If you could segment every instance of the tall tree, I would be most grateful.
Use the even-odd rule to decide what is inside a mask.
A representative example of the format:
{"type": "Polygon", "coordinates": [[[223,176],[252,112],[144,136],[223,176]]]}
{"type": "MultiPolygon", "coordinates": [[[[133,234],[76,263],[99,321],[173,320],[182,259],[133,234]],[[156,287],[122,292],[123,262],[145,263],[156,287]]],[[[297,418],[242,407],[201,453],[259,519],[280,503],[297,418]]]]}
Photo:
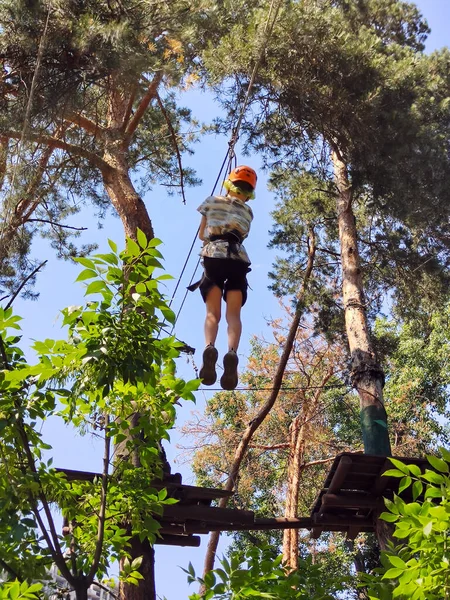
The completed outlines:
{"type": "MultiPolygon", "coordinates": [[[[85,200],[91,200],[101,213],[112,205],[123,222],[125,235],[135,238],[137,226],[149,237],[153,237],[153,226],[140,194],[158,183],[184,192],[184,186],[197,182],[192,172],[181,165],[181,155],[188,151],[199,125],[191,119],[190,111],[176,106],[174,90],[189,84],[189,78],[195,78],[195,60],[209,26],[214,32],[214,22],[207,17],[213,3],[159,2],[148,0],[137,3],[131,0],[125,2],[54,0],[43,0],[33,3],[13,0],[2,3],[0,10],[1,35],[0,40],[2,70],[0,135],[2,144],[2,202],[3,222],[0,238],[0,257],[7,277],[8,259],[16,248],[21,256],[26,255],[37,225],[55,238],[55,243],[64,248],[69,229],[65,227],[65,218],[85,200]]],[[[73,254],[74,248],[69,246],[66,251],[73,254]]]]}
{"type": "MultiPolygon", "coordinates": [[[[269,163],[285,164],[290,170],[297,170],[299,162],[318,171],[321,177],[332,183],[335,200],[334,216],[342,270],[342,295],[346,334],[352,357],[351,380],[360,397],[365,452],[385,455],[391,453],[383,395],[384,375],[371,339],[355,212],[357,200],[371,199],[376,235],[382,235],[374,242],[389,249],[396,236],[402,245],[394,250],[411,259],[407,266],[414,272],[413,261],[420,257],[417,267],[423,276],[434,273],[436,288],[448,277],[449,246],[443,232],[448,222],[448,186],[450,171],[446,142],[448,135],[448,51],[428,57],[422,53],[427,27],[414,5],[396,0],[367,0],[355,3],[315,0],[308,2],[292,2],[281,12],[258,73],[254,104],[258,116],[244,127],[253,146],[264,152],[269,163]],[[392,236],[386,226],[388,221],[392,236]]],[[[238,25],[208,59],[214,82],[223,82],[228,92],[230,114],[234,114],[233,98],[240,92],[250,62],[248,49],[254,42],[253,30],[238,25]],[[226,61],[224,56],[233,56],[233,61],[226,61]]]]}

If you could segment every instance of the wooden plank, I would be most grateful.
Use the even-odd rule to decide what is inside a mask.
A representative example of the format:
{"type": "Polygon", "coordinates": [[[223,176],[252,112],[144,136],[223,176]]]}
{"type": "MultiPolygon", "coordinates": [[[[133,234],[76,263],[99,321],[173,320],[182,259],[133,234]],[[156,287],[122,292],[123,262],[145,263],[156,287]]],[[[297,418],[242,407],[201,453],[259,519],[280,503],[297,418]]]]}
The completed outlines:
{"type": "Polygon", "coordinates": [[[187,520],[204,521],[210,521],[218,523],[231,524],[242,524],[254,522],[254,513],[251,511],[192,505],[175,504],[165,506],[162,519],[164,521],[183,522],[187,520]]]}
{"type": "Polygon", "coordinates": [[[371,491],[374,495],[378,496],[382,495],[388,486],[391,478],[382,476],[384,471],[388,470],[391,466],[393,467],[392,463],[387,459],[386,459],[381,468],[375,481],[372,486],[371,491]]]}
{"type": "Polygon", "coordinates": [[[202,539],[198,536],[184,535],[172,535],[168,534],[161,537],[163,538],[158,538],[155,540],[155,544],[164,545],[178,546],[187,547],[199,547],[202,539]]]}
{"type": "Polygon", "coordinates": [[[336,507],[362,509],[366,508],[373,509],[379,505],[380,500],[376,497],[365,496],[357,493],[339,494],[326,493],[322,497],[322,509],[325,507],[336,507]]]}
{"type": "Polygon", "coordinates": [[[326,513],[321,515],[315,514],[313,520],[314,526],[320,526],[324,528],[324,530],[328,530],[328,527],[334,527],[338,526],[342,528],[355,527],[362,528],[366,528],[368,527],[373,529],[374,525],[372,518],[362,517],[358,517],[352,514],[344,515],[337,515],[330,513],[326,513]]]}
{"type": "Polygon", "coordinates": [[[352,457],[348,456],[343,456],[340,460],[335,471],[327,491],[334,493],[338,492],[341,488],[346,476],[349,472],[353,462],[352,457]]]}
{"type": "MultiPolygon", "coordinates": [[[[165,488],[170,492],[173,490],[179,490],[185,500],[192,500],[212,500],[224,497],[231,497],[233,492],[219,489],[209,488],[205,488],[181,484],[181,475],[176,474],[167,476],[171,478],[160,481],[154,481],[149,484],[157,490],[165,488]]],[[[55,471],[65,473],[68,481],[93,481],[95,477],[100,478],[103,476],[99,473],[59,468],[55,471]]]]}
{"type": "Polygon", "coordinates": [[[309,529],[313,523],[309,517],[293,518],[275,517],[273,518],[257,518],[251,523],[240,524],[232,523],[217,523],[206,521],[199,523],[186,523],[185,530],[190,533],[207,533],[211,531],[260,531],[273,530],[296,529],[309,529]]]}
{"type": "Polygon", "coordinates": [[[233,492],[219,489],[209,488],[205,488],[181,484],[176,485],[170,483],[166,485],[165,481],[157,482],[152,483],[152,487],[159,489],[166,488],[171,496],[179,496],[183,501],[194,500],[214,500],[220,498],[233,496],[233,492]]]}

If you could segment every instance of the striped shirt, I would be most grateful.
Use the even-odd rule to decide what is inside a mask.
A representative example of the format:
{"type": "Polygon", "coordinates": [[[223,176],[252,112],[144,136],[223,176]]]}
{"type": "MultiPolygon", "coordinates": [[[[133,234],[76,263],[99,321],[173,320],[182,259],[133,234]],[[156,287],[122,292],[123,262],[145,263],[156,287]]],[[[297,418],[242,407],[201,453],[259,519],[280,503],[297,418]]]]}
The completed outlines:
{"type": "Polygon", "coordinates": [[[202,249],[200,254],[202,257],[215,258],[231,258],[245,262],[250,264],[250,260],[243,245],[238,243],[235,246],[237,251],[229,253],[229,242],[225,240],[206,241],[212,236],[221,235],[225,235],[234,231],[238,233],[242,240],[248,236],[253,215],[251,208],[248,204],[229,196],[210,196],[198,207],[198,211],[206,218],[205,238],[206,242],[202,249]]]}

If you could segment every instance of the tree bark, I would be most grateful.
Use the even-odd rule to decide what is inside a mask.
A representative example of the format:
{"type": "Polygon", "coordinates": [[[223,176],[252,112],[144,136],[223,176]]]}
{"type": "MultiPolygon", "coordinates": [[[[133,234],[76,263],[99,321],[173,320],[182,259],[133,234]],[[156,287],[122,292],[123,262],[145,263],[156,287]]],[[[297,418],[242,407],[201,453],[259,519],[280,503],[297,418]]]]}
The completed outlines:
{"type": "Polygon", "coordinates": [[[127,158],[128,146],[123,129],[124,121],[126,117],[129,99],[118,82],[112,81],[109,93],[109,100],[107,126],[103,133],[105,140],[103,159],[109,168],[102,171],[104,187],[123,224],[125,236],[135,239],[137,228],[141,229],[150,240],[155,236],[152,224],[143,200],[136,191],[130,178],[127,158]]]}
{"type": "MultiPolygon", "coordinates": [[[[130,178],[127,155],[130,138],[126,139],[124,131],[130,102],[129,94],[124,91],[119,82],[111,78],[107,120],[107,126],[102,134],[105,140],[103,159],[109,168],[102,171],[103,181],[105,189],[123,224],[125,236],[136,240],[138,227],[144,232],[148,240],[153,239],[154,235],[153,226],[143,200],[137,193],[130,178]]],[[[139,571],[143,576],[138,585],[121,583],[119,589],[119,600],[156,600],[156,595],[154,569],[154,550],[147,541],[142,542],[137,538],[131,539],[130,561],[142,556],[142,561],[139,571]]],[[[140,415],[135,413],[129,419],[131,429],[138,425],[140,415]]],[[[132,454],[131,461],[135,467],[139,467],[140,463],[136,452],[132,454]]],[[[126,439],[121,447],[116,449],[118,457],[125,451],[126,439]]]]}
{"type": "Polygon", "coordinates": [[[383,398],[384,375],[382,367],[378,362],[371,342],[367,319],[367,312],[364,295],[360,261],[357,242],[357,233],[355,217],[352,208],[352,189],[350,184],[346,165],[338,148],[333,148],[332,155],[335,183],[338,190],[337,203],[337,213],[341,251],[342,279],[346,330],[351,356],[351,371],[352,383],[360,396],[360,412],[365,453],[370,454],[387,456],[391,454],[386,415],[383,398]]]}
{"type": "MultiPolygon", "coordinates": [[[[316,249],[316,242],[314,230],[310,226],[308,238],[308,260],[303,281],[297,296],[297,306],[294,317],[289,330],[276,372],[273,379],[273,387],[268,399],[260,409],[257,415],[249,424],[243,434],[240,442],[235,451],[233,462],[228,476],[224,486],[224,490],[233,491],[240,466],[255,432],[262,423],[270,411],[278,397],[287,363],[289,359],[303,312],[303,299],[309,283],[313,268],[316,249]]],[[[215,556],[221,532],[211,532],[204,562],[204,575],[214,568],[215,556]]],[[[226,508],[229,498],[221,498],[217,505],[222,508],[226,508]]]]}
{"type": "Polygon", "coordinates": [[[76,600],[88,600],[88,587],[85,582],[81,582],[77,581],[74,586],[75,596],[76,596],[76,600]]]}
{"type": "MultiPolygon", "coordinates": [[[[288,475],[286,501],[284,517],[297,517],[298,509],[300,486],[300,481],[304,466],[304,458],[306,442],[306,423],[309,412],[307,402],[305,396],[303,396],[302,408],[301,412],[292,422],[290,426],[290,450],[288,466],[288,475]]],[[[298,568],[298,553],[299,529],[286,529],[283,533],[283,562],[294,570],[298,568]]]]}
{"type": "Polygon", "coordinates": [[[154,549],[147,541],[141,542],[137,538],[133,538],[131,546],[131,555],[133,559],[142,555],[143,559],[139,572],[143,575],[143,579],[139,581],[139,585],[124,583],[120,585],[119,600],[156,600],[155,573],[155,554],[154,549]]]}

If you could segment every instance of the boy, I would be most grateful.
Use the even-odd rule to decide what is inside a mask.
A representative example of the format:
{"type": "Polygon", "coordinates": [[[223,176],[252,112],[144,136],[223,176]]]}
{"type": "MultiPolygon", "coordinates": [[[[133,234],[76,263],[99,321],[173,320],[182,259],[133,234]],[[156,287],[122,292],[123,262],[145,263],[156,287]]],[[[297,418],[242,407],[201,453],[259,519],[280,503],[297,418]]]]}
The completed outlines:
{"type": "Polygon", "coordinates": [[[216,340],[221,313],[221,301],[223,296],[226,303],[226,317],[228,328],[228,351],[223,358],[224,372],[220,381],[223,390],[232,390],[236,388],[238,381],[237,367],[238,363],[237,351],[240,339],[242,326],[240,316],[241,308],[246,303],[248,285],[246,276],[250,268],[250,261],[242,242],[248,235],[253,215],[251,208],[247,205],[247,201],[253,198],[257,180],[256,172],[248,166],[238,166],[230,173],[223,185],[227,191],[226,196],[209,196],[198,209],[202,216],[199,233],[199,237],[204,243],[201,253],[203,259],[204,273],[199,285],[201,294],[206,305],[206,318],[204,327],[206,348],[203,353],[203,362],[199,375],[205,385],[213,385],[216,380],[215,364],[219,355],[214,345],[216,340]]]}

